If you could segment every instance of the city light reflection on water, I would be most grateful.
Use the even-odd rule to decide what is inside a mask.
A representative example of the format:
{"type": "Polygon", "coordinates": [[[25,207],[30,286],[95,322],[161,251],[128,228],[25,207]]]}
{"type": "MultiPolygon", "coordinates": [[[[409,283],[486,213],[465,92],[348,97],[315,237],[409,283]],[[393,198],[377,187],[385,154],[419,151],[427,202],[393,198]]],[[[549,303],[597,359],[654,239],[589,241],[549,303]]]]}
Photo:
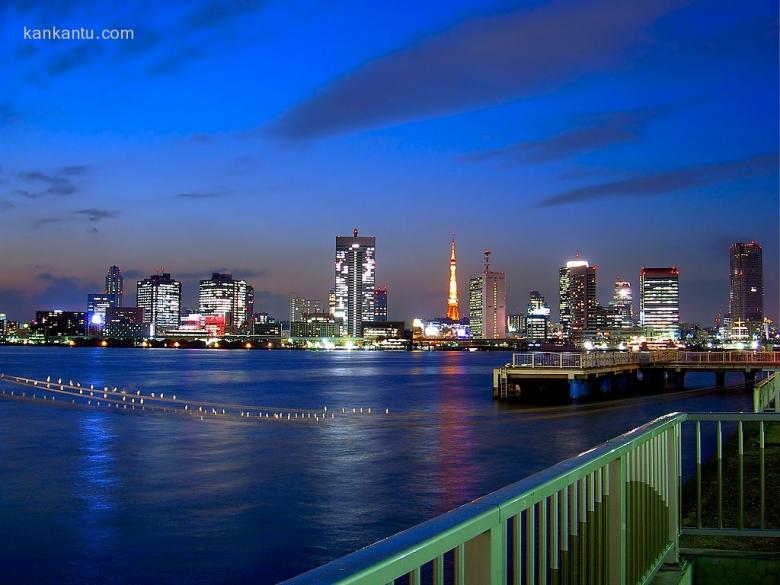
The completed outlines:
{"type": "MultiPolygon", "coordinates": [[[[248,581],[271,584],[408,527],[518,479],[661,414],[674,410],[739,410],[751,407],[747,395],[733,392],[693,392],[642,397],[590,406],[526,407],[499,405],[490,400],[491,368],[509,361],[505,353],[455,353],[155,351],[2,347],[0,351],[0,371],[44,378],[50,374],[83,382],[174,393],[187,398],[306,408],[373,407],[378,414],[357,421],[317,424],[274,423],[243,426],[148,416],[128,416],[0,401],[0,582],[79,583],[103,582],[208,583],[248,581]]],[[[691,383],[708,384],[709,378],[692,376],[691,383]]]]}

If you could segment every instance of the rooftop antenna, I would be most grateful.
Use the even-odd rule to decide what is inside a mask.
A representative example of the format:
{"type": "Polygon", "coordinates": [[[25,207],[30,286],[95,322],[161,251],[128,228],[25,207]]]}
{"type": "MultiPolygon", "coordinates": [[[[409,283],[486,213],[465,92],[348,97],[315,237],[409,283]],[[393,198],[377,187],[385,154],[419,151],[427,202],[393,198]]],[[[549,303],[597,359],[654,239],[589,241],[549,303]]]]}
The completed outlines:
{"type": "Polygon", "coordinates": [[[485,272],[488,272],[490,267],[490,257],[491,253],[492,253],[490,249],[486,249],[484,252],[485,262],[485,272]]]}
{"type": "Polygon", "coordinates": [[[353,231],[353,234],[356,239],[358,236],[358,229],[356,226],[353,231]]]}

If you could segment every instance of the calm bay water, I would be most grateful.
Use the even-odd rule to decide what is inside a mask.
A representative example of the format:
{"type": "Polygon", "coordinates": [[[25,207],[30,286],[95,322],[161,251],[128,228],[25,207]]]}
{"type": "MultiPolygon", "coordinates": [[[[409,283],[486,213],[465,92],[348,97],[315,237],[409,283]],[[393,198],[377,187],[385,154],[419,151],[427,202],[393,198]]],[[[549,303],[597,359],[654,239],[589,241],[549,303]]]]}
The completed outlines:
{"type": "MultiPolygon", "coordinates": [[[[0,372],[40,378],[51,376],[187,397],[281,407],[319,408],[368,407],[392,414],[319,425],[276,423],[248,426],[145,415],[122,415],[0,400],[0,583],[272,583],[292,576],[434,516],[570,456],[659,415],[676,410],[750,410],[750,397],[742,392],[696,390],[582,405],[547,407],[505,406],[491,401],[491,370],[511,358],[503,353],[427,352],[415,353],[159,350],[0,347],[0,372]]],[[[710,376],[698,375],[687,380],[692,387],[710,385],[710,376]]]]}

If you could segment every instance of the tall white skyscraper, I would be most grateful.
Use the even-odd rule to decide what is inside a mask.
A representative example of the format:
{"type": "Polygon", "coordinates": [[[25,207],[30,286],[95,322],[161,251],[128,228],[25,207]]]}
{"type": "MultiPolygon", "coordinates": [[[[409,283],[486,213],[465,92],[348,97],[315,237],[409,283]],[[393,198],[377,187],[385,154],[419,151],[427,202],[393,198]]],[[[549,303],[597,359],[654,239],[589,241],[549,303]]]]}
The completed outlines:
{"type": "Polygon", "coordinates": [[[199,294],[199,312],[205,316],[223,316],[225,320],[225,326],[232,331],[236,331],[246,324],[253,314],[254,292],[253,287],[243,280],[235,280],[231,274],[212,273],[212,278],[200,281],[199,294]]]}
{"type": "Polygon", "coordinates": [[[506,284],[505,273],[491,271],[489,263],[490,251],[485,251],[485,267],[482,273],[469,279],[469,313],[471,337],[479,339],[503,339],[507,337],[506,326],[506,284]]]}
{"type": "Polygon", "coordinates": [[[144,309],[144,323],[152,324],[152,335],[160,335],[169,330],[178,328],[180,322],[181,300],[181,283],[171,278],[170,273],[154,274],[146,279],[137,282],[137,307],[144,309]]]}
{"type": "Polygon", "coordinates": [[[675,267],[651,268],[642,267],[640,274],[640,320],[642,327],[646,328],[648,336],[655,340],[674,339],[680,339],[679,298],[679,270],[675,267]]]}
{"type": "Polygon", "coordinates": [[[342,319],[343,334],[353,337],[362,337],[362,321],[374,321],[375,251],[375,236],[359,237],[357,228],[355,228],[352,236],[336,236],[335,278],[335,305],[333,316],[337,319],[342,319]]]}

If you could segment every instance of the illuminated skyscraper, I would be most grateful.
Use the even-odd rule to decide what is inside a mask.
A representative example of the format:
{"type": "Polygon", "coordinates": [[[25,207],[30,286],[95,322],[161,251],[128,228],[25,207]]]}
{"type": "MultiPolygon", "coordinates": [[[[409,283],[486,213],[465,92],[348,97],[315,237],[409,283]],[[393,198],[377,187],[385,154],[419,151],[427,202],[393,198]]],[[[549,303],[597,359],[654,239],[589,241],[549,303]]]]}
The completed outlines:
{"type": "Polygon", "coordinates": [[[480,339],[503,339],[507,337],[506,328],[507,324],[506,313],[506,285],[504,272],[494,272],[490,270],[489,260],[491,253],[488,249],[485,253],[485,267],[483,272],[469,280],[469,313],[471,337],[480,339]]]}
{"type": "Polygon", "coordinates": [[[543,297],[538,291],[532,290],[529,294],[530,297],[526,313],[526,320],[525,333],[527,338],[538,341],[543,341],[547,339],[548,335],[548,325],[550,312],[550,308],[543,297]]]}
{"type": "Polygon", "coordinates": [[[763,272],[762,247],[754,241],[746,243],[732,243],[730,250],[730,273],[729,312],[731,316],[732,322],[740,321],[747,325],[750,330],[755,325],[763,322],[763,272]]]}
{"type": "Polygon", "coordinates": [[[114,307],[121,307],[123,302],[123,278],[122,273],[118,266],[112,265],[109,269],[105,279],[105,294],[114,295],[115,302],[114,307]]]}
{"type": "Polygon", "coordinates": [[[252,316],[254,300],[254,288],[243,280],[235,280],[231,274],[212,273],[212,278],[200,281],[199,294],[199,313],[206,318],[220,316],[224,317],[225,325],[229,332],[236,332],[244,326],[252,316]]]}
{"type": "Polygon", "coordinates": [[[651,268],[642,267],[640,274],[640,324],[647,329],[646,334],[654,340],[675,339],[680,339],[679,298],[679,270],[675,267],[651,268]]]}
{"type": "Polygon", "coordinates": [[[456,256],[454,234],[453,234],[451,242],[451,248],[449,272],[449,287],[448,302],[447,317],[452,320],[457,321],[460,319],[459,306],[456,271],[456,256]]]}
{"type": "Polygon", "coordinates": [[[342,320],[345,335],[352,337],[362,337],[361,325],[363,321],[374,321],[374,302],[375,270],[375,237],[358,237],[358,228],[355,228],[352,236],[336,236],[335,278],[335,302],[334,317],[342,320]]]}
{"type": "Polygon", "coordinates": [[[318,299],[309,299],[301,297],[292,297],[290,301],[290,322],[306,322],[306,315],[321,314],[322,312],[322,302],[318,299]]]}
{"type": "Polygon", "coordinates": [[[621,328],[631,328],[634,324],[633,295],[630,282],[624,281],[618,276],[616,280],[612,298],[609,303],[610,309],[611,319],[615,326],[621,328]]]}
{"type": "Polygon", "coordinates": [[[169,273],[153,274],[148,278],[137,282],[137,306],[144,310],[144,323],[152,325],[151,335],[161,335],[169,330],[178,328],[180,321],[181,299],[181,283],[171,278],[169,273]]]}
{"type": "Polygon", "coordinates": [[[89,336],[99,336],[103,334],[106,322],[107,312],[111,309],[117,307],[115,294],[89,294],[87,301],[87,315],[86,334],[89,336]]]}
{"type": "Polygon", "coordinates": [[[591,267],[586,260],[575,259],[567,262],[565,266],[560,268],[559,295],[560,320],[563,332],[565,338],[578,340],[582,332],[590,323],[594,316],[594,312],[597,304],[596,297],[596,266],[591,267]]]}
{"type": "Polygon", "coordinates": [[[375,314],[374,321],[379,322],[387,321],[388,311],[388,290],[386,286],[381,287],[374,288],[374,310],[375,314]]]}

